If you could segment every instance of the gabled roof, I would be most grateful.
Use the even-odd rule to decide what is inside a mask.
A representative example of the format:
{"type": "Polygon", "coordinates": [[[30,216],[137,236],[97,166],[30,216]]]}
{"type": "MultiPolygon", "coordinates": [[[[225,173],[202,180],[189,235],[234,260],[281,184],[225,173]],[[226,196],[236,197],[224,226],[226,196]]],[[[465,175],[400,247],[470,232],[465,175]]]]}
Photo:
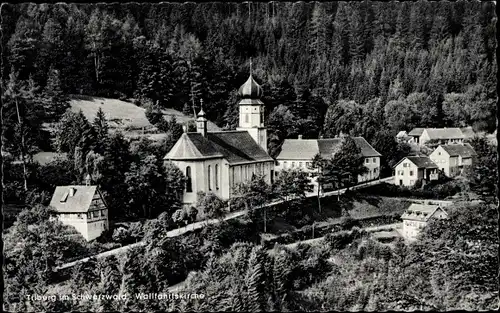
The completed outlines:
{"type": "Polygon", "coordinates": [[[97,191],[97,186],[72,185],[70,186],[57,186],[53,194],[50,204],[57,212],[64,213],[83,213],[88,212],[92,201],[97,191]],[[73,188],[74,192],[73,196],[70,195],[70,188],[73,188]]]}
{"type": "Polygon", "coordinates": [[[220,132],[208,132],[206,138],[199,133],[184,133],[174,146],[167,154],[164,159],[171,160],[200,160],[210,158],[225,158],[231,164],[246,162],[265,161],[274,161],[264,149],[258,145],[247,131],[222,131],[220,132]]]}
{"type": "Polygon", "coordinates": [[[425,130],[431,140],[434,139],[452,139],[463,138],[465,137],[460,129],[461,128],[426,128],[425,130]]]}
{"type": "Polygon", "coordinates": [[[420,221],[428,221],[438,210],[442,210],[447,216],[446,210],[445,212],[439,205],[417,204],[414,203],[410,205],[410,206],[403,214],[400,218],[404,219],[420,221]]]}
{"type": "Polygon", "coordinates": [[[167,154],[164,159],[175,160],[184,160],[201,159],[223,157],[223,155],[213,144],[213,143],[199,133],[192,132],[190,133],[183,133],[179,139],[176,143],[167,154]]]}
{"type": "Polygon", "coordinates": [[[476,153],[470,144],[466,143],[467,144],[461,144],[441,145],[441,147],[451,156],[460,156],[463,158],[467,158],[478,155],[476,153]]]}
{"type": "Polygon", "coordinates": [[[282,145],[280,154],[276,159],[291,160],[297,159],[304,160],[311,160],[319,152],[318,143],[318,139],[285,139],[282,145]]]}
{"type": "Polygon", "coordinates": [[[398,137],[407,137],[408,135],[406,131],[402,130],[401,132],[400,130],[396,136],[396,137],[400,138],[398,137]]]}
{"type": "Polygon", "coordinates": [[[207,138],[213,143],[215,147],[224,157],[230,164],[246,162],[261,161],[274,161],[262,147],[256,143],[250,134],[246,131],[222,131],[220,132],[211,132],[207,133],[207,138]]]}
{"type": "Polygon", "coordinates": [[[402,159],[392,167],[394,168],[396,167],[406,159],[407,159],[413,163],[419,168],[439,168],[429,157],[423,156],[407,156],[402,159]]]}
{"type": "MultiPolygon", "coordinates": [[[[342,138],[330,138],[328,139],[286,139],[282,146],[280,154],[277,158],[281,160],[294,159],[302,160],[307,159],[312,159],[318,152],[324,158],[331,158],[334,153],[339,149],[342,142],[342,138]]],[[[354,141],[364,157],[379,157],[382,155],[374,149],[363,137],[353,137],[354,141]]]]}
{"type": "Polygon", "coordinates": [[[425,128],[414,128],[407,134],[410,136],[421,136],[425,128]]]}

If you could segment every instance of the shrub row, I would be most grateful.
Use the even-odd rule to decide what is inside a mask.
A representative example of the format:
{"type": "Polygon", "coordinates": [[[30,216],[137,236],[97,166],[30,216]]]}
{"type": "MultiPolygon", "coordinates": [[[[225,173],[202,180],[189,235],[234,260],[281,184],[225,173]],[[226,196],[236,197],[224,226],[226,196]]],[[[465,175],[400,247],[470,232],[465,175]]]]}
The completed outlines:
{"type": "Polygon", "coordinates": [[[429,199],[443,199],[455,195],[461,191],[459,184],[455,181],[450,181],[443,183],[432,183],[425,185],[423,189],[417,188],[410,188],[402,186],[398,186],[393,184],[383,183],[365,188],[359,191],[360,193],[374,195],[390,197],[424,198],[429,199]]]}
{"type": "MultiPolygon", "coordinates": [[[[399,214],[393,214],[389,215],[385,215],[372,217],[361,219],[344,218],[337,223],[327,225],[320,227],[315,227],[314,232],[314,237],[316,238],[326,236],[336,232],[347,231],[351,229],[356,229],[373,226],[396,223],[400,221],[400,217],[399,214]]],[[[285,245],[304,240],[312,239],[312,225],[307,225],[298,230],[267,240],[262,243],[266,249],[272,248],[276,244],[285,245]]]]}

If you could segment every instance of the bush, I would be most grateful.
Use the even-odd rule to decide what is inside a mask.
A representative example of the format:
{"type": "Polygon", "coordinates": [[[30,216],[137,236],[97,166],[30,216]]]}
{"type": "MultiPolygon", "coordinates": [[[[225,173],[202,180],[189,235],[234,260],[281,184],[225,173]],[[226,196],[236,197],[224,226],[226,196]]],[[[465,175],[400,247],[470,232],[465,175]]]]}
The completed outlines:
{"type": "Polygon", "coordinates": [[[355,227],[350,231],[345,230],[334,233],[331,233],[325,236],[325,241],[330,245],[331,249],[342,249],[353,242],[355,240],[362,237],[366,233],[363,231],[356,227],[355,227]]]}

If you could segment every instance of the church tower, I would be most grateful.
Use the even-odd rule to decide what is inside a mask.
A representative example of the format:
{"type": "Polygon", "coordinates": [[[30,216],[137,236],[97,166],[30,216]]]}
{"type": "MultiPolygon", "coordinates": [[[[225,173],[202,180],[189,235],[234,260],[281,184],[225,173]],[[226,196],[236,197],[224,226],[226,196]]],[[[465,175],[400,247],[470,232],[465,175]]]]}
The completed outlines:
{"type": "Polygon", "coordinates": [[[259,146],[261,146],[267,153],[267,131],[264,125],[264,104],[260,99],[263,93],[261,86],[253,79],[251,72],[250,75],[246,82],[239,88],[239,95],[241,99],[239,103],[239,127],[236,129],[240,131],[244,130],[248,132],[259,146]]]}

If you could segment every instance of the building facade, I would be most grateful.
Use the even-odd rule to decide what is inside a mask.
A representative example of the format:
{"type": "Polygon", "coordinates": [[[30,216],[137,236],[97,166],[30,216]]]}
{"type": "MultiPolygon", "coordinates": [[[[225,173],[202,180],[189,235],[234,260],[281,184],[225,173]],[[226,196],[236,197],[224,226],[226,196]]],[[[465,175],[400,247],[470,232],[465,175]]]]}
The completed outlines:
{"type": "Polygon", "coordinates": [[[164,158],[164,162],[172,162],[183,172],[186,178],[186,186],[181,200],[185,206],[194,205],[197,200],[199,192],[213,193],[222,199],[227,200],[234,196],[234,189],[238,184],[250,181],[254,175],[263,175],[267,183],[271,184],[274,176],[274,160],[267,154],[267,133],[264,123],[264,106],[260,98],[262,94],[261,88],[251,75],[239,90],[240,99],[239,106],[239,127],[234,131],[226,131],[208,132],[207,127],[207,121],[202,107],[196,120],[197,132],[184,133],[164,158]]]}
{"type": "Polygon", "coordinates": [[[429,156],[432,161],[437,164],[439,168],[443,171],[445,175],[449,177],[453,177],[461,174],[464,168],[468,166],[472,166],[475,160],[477,155],[471,145],[466,143],[467,144],[439,145],[429,156]]]}
{"type": "MultiPolygon", "coordinates": [[[[311,179],[313,184],[317,189],[317,184],[315,178],[315,174],[319,169],[311,169],[312,160],[317,154],[326,159],[331,159],[341,146],[342,138],[316,139],[302,139],[299,135],[299,139],[286,139],[281,147],[281,151],[276,160],[276,170],[277,176],[281,170],[298,169],[311,173],[311,179]]],[[[363,182],[378,179],[380,175],[380,160],[381,154],[374,149],[363,137],[352,137],[364,158],[364,164],[368,169],[368,173],[358,176],[358,182],[363,182]]]]}
{"type": "Polygon", "coordinates": [[[427,145],[433,142],[436,146],[440,144],[456,144],[464,142],[465,137],[460,128],[415,128],[408,134],[414,138],[413,142],[422,146],[427,145]]]}
{"type": "Polygon", "coordinates": [[[109,229],[108,210],[101,194],[96,186],[86,185],[73,185],[69,186],[57,186],[49,205],[54,208],[57,213],[57,217],[64,225],[72,226],[88,241],[95,239],[101,235],[105,230],[109,229]]]}
{"type": "Polygon", "coordinates": [[[394,182],[396,185],[409,187],[414,186],[419,178],[425,182],[438,179],[438,167],[429,157],[417,156],[408,156],[399,161],[394,167],[395,173],[394,172],[395,180],[394,182]]]}
{"type": "Polygon", "coordinates": [[[448,214],[442,207],[438,205],[422,204],[411,204],[409,208],[404,212],[401,218],[403,220],[402,235],[406,240],[412,241],[416,240],[422,229],[428,224],[429,220],[433,218],[442,219],[447,218],[448,214]]]}

